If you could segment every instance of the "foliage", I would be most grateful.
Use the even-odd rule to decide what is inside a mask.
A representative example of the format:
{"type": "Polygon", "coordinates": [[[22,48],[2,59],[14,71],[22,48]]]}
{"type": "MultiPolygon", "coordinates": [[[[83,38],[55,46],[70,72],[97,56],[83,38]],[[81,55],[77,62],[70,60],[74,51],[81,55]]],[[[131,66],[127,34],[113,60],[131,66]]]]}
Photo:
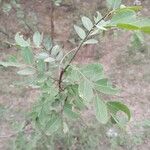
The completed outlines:
{"type": "MultiPolygon", "coordinates": [[[[107,31],[110,29],[119,28],[129,30],[135,30],[150,33],[150,20],[146,18],[139,18],[136,13],[141,7],[134,6],[132,7],[120,7],[121,3],[121,0],[107,0],[110,11],[104,15],[101,15],[98,11],[96,16],[92,20],[85,16],[81,17],[82,27],[74,25],[75,30],[80,39],[79,46],[73,50],[66,54],[63,54],[63,49],[58,45],[53,43],[50,38],[37,31],[34,33],[32,38],[25,39],[21,33],[17,33],[15,37],[16,45],[20,51],[20,59],[16,62],[0,62],[0,65],[7,67],[18,67],[19,69],[17,73],[22,76],[33,79],[28,85],[39,89],[41,93],[38,99],[29,115],[29,119],[35,131],[35,140],[38,141],[42,139],[43,146],[47,148],[51,144],[49,139],[54,135],[60,133],[66,134],[70,132],[68,122],[71,120],[82,119],[81,116],[82,111],[91,107],[94,107],[96,119],[101,123],[105,124],[111,121],[112,123],[117,124],[121,127],[124,127],[124,122],[118,117],[118,112],[124,113],[127,117],[127,121],[129,121],[131,116],[129,108],[122,103],[115,100],[111,101],[107,101],[103,99],[103,95],[118,95],[119,89],[113,86],[104,74],[104,70],[101,64],[95,63],[84,65],[76,65],[72,63],[77,54],[84,45],[98,43],[96,37],[102,33],[107,31]],[[34,49],[42,51],[39,53],[34,54],[34,49]]],[[[26,144],[20,142],[25,141],[23,134],[24,126],[21,133],[20,131],[16,142],[20,143],[25,148],[26,144]]],[[[21,149],[19,145],[16,149],[21,149]]]]}
{"type": "Polygon", "coordinates": [[[135,31],[132,36],[131,38],[131,42],[129,48],[129,52],[132,54],[136,54],[134,53],[141,52],[142,53],[146,51],[148,47],[147,46],[145,40],[145,38],[142,32],[135,31]]]}

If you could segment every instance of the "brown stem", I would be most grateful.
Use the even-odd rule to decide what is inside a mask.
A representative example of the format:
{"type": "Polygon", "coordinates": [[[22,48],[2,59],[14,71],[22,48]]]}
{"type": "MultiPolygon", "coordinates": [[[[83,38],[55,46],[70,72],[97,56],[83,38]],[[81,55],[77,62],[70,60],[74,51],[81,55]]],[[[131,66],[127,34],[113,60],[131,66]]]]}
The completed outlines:
{"type": "Polygon", "coordinates": [[[54,4],[52,0],[51,2],[51,9],[50,7],[51,11],[50,13],[51,15],[51,36],[53,42],[54,34],[54,4]]]}
{"type": "Polygon", "coordinates": [[[62,69],[60,73],[58,84],[59,86],[59,91],[62,91],[61,82],[62,82],[62,78],[64,73],[64,69],[62,69]]]}
{"type": "Polygon", "coordinates": [[[92,29],[88,32],[86,36],[82,41],[80,44],[72,57],[69,62],[64,69],[61,70],[59,78],[59,88],[60,92],[62,89],[61,85],[63,76],[66,70],[67,70],[71,63],[73,61],[77,54],[80,50],[84,43],[87,39],[96,26],[97,25],[103,20],[107,18],[107,17],[111,15],[112,11],[111,11],[107,13],[98,21],[98,22],[93,25],[92,29]]]}

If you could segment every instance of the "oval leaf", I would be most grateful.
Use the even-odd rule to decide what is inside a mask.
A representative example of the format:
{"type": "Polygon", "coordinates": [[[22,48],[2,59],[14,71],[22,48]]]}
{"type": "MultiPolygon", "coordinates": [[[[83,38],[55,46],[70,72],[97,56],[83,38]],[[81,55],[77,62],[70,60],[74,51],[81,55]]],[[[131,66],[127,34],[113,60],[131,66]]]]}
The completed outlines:
{"type": "Polygon", "coordinates": [[[89,102],[92,100],[94,93],[93,95],[93,90],[91,85],[88,81],[84,79],[84,80],[81,81],[78,88],[79,96],[86,101],[89,102]]]}
{"type": "Polygon", "coordinates": [[[52,47],[53,46],[51,37],[48,35],[44,38],[43,43],[43,44],[47,51],[50,51],[52,47]]]}
{"type": "Polygon", "coordinates": [[[49,56],[49,54],[45,52],[42,52],[38,54],[35,56],[37,59],[43,59],[41,60],[48,58],[49,56]]]}
{"type": "Polygon", "coordinates": [[[16,62],[1,62],[0,60],[0,65],[2,65],[4,67],[19,67],[23,66],[23,65],[16,62]]]}
{"type": "Polygon", "coordinates": [[[44,62],[46,62],[51,63],[55,61],[55,59],[51,57],[49,57],[45,59],[44,62]]]}
{"type": "Polygon", "coordinates": [[[86,37],[86,33],[85,32],[82,28],[76,25],[74,25],[74,28],[76,32],[81,39],[84,39],[86,37]]]}
{"type": "Polygon", "coordinates": [[[110,101],[112,102],[108,102],[107,105],[110,111],[111,111],[115,116],[117,112],[120,111],[124,112],[128,117],[128,121],[129,119],[130,121],[131,115],[129,108],[125,105],[120,102],[116,101],[110,101]]]}
{"type": "Polygon", "coordinates": [[[106,106],[105,102],[103,102],[97,95],[95,98],[95,103],[96,113],[96,117],[99,122],[103,124],[106,124],[108,122],[109,118],[107,108],[107,104],[106,106]]]}
{"type": "Polygon", "coordinates": [[[34,33],[33,37],[33,41],[36,47],[39,48],[42,42],[42,36],[38,31],[34,33]]]}
{"type": "Polygon", "coordinates": [[[118,24],[130,24],[134,22],[136,22],[136,15],[135,11],[128,9],[123,10],[125,9],[123,9],[119,9],[121,10],[118,10],[114,16],[112,18],[110,22],[111,27],[112,26],[116,26],[118,24]]]}
{"type": "Polygon", "coordinates": [[[94,39],[91,39],[87,40],[85,43],[84,41],[84,45],[89,44],[94,44],[98,43],[98,41],[94,39]]]}
{"type": "Polygon", "coordinates": [[[60,51],[60,49],[59,45],[57,45],[53,47],[51,51],[51,55],[55,57],[57,56],[60,51]]]}
{"type": "Polygon", "coordinates": [[[120,91],[116,88],[111,87],[113,86],[107,85],[103,85],[99,84],[99,83],[98,81],[95,85],[95,89],[98,91],[100,91],[100,92],[105,94],[114,95],[118,93],[120,91]]]}
{"type": "Polygon", "coordinates": [[[81,19],[84,27],[89,31],[92,29],[93,25],[92,21],[87,17],[83,16],[81,19]]]}

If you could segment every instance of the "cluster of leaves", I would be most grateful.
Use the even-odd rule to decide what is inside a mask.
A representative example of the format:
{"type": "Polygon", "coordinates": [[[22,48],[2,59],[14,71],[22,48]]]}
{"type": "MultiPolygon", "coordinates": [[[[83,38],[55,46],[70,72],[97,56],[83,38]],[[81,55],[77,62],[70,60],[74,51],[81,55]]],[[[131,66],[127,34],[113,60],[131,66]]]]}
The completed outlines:
{"type": "Polygon", "coordinates": [[[62,49],[59,45],[54,45],[49,36],[45,36],[39,32],[35,32],[31,40],[30,38],[25,40],[23,36],[17,33],[15,37],[16,44],[20,51],[21,58],[12,62],[0,62],[0,65],[7,67],[18,67],[19,69],[18,74],[32,79],[29,85],[40,89],[41,93],[38,100],[35,104],[30,115],[32,121],[41,134],[46,136],[50,136],[60,130],[66,133],[69,131],[68,120],[77,119],[81,119],[82,110],[86,109],[94,105],[96,118],[101,124],[106,124],[109,120],[113,123],[116,123],[122,127],[125,120],[120,119],[118,112],[123,112],[127,117],[128,122],[131,116],[130,111],[127,106],[120,102],[115,100],[111,101],[106,101],[102,99],[103,95],[115,95],[120,91],[110,83],[104,73],[102,65],[98,63],[94,63],[85,65],[74,65],[72,62],[76,55],[83,45],[88,44],[97,44],[96,36],[103,32],[105,32],[110,29],[117,28],[142,31],[146,33],[150,33],[150,28],[149,19],[145,18],[141,20],[137,17],[136,12],[142,8],[138,6],[129,7],[121,6],[121,0],[107,0],[109,7],[112,10],[103,16],[98,11],[93,21],[84,15],[81,19],[83,27],[81,27],[74,25],[75,30],[81,40],[78,47],[74,50],[64,55],[62,49]],[[43,52],[34,54],[33,49],[39,50],[43,52]]]}

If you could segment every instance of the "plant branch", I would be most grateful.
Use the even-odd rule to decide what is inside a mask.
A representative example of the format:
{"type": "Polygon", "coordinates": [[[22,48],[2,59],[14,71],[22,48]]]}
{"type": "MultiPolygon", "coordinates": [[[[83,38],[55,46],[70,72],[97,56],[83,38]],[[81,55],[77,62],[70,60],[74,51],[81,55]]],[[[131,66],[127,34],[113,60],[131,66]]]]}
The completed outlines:
{"type": "Polygon", "coordinates": [[[112,14],[112,11],[111,11],[107,13],[98,21],[98,22],[94,24],[90,31],[88,32],[86,36],[82,41],[77,48],[77,49],[72,57],[64,69],[61,70],[59,78],[59,83],[58,81],[59,86],[59,90],[62,91],[62,89],[61,85],[63,76],[65,72],[68,68],[72,62],[73,61],[80,50],[84,43],[88,38],[91,33],[98,24],[112,14]]]}

